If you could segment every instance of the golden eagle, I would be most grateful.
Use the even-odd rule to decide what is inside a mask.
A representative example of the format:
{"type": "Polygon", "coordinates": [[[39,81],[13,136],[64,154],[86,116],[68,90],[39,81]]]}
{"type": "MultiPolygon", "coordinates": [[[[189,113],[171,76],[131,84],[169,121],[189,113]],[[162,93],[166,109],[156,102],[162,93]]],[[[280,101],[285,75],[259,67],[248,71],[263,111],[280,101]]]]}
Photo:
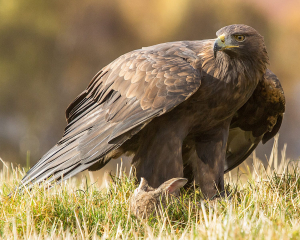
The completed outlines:
{"type": "Polygon", "coordinates": [[[275,75],[266,68],[268,57],[263,38],[253,27],[237,24],[224,27],[217,32],[217,38],[208,40],[170,42],[147,47],[124,54],[100,70],[87,87],[69,106],[66,111],[67,125],[62,139],[41,158],[39,162],[30,169],[22,180],[22,185],[30,185],[46,180],[50,182],[64,180],[86,169],[97,170],[103,167],[107,162],[124,154],[134,155],[132,162],[138,178],[144,177],[152,187],[157,187],[167,180],[176,177],[185,177],[199,184],[204,195],[209,198],[224,190],[224,172],[229,171],[245,160],[261,141],[266,142],[278,132],[281,124],[285,107],[284,95],[279,81],[275,75]]]}

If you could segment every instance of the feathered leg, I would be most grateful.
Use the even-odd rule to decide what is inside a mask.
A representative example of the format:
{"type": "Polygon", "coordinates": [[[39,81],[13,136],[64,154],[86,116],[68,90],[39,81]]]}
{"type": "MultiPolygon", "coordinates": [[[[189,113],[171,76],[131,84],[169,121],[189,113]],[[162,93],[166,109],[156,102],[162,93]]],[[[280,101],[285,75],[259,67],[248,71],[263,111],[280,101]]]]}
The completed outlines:
{"type": "Polygon", "coordinates": [[[209,199],[220,193],[222,197],[224,194],[224,165],[226,154],[226,145],[228,137],[229,127],[229,123],[206,134],[205,138],[199,139],[195,144],[196,151],[192,157],[192,162],[195,181],[199,185],[204,196],[209,199]]]}
{"type": "Polygon", "coordinates": [[[149,183],[149,185],[155,188],[159,186],[164,182],[172,178],[179,177],[183,177],[182,145],[184,139],[188,132],[187,125],[182,124],[178,124],[178,119],[174,119],[173,121],[165,121],[165,125],[162,121],[150,123],[148,127],[144,129],[140,139],[139,147],[132,162],[136,169],[136,174],[138,179],[144,177],[149,183]],[[179,130],[177,126],[183,126],[179,130]],[[173,123],[175,127],[170,127],[173,123]],[[168,127],[166,127],[167,123],[168,127]]]}

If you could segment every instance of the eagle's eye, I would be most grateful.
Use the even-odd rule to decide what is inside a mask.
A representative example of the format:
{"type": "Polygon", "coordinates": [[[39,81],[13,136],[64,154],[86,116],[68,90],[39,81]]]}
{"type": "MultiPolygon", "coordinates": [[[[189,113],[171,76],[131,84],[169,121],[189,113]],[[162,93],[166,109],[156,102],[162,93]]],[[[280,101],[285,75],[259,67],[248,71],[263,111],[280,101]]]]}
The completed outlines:
{"type": "Polygon", "coordinates": [[[243,42],[245,40],[245,36],[243,35],[234,35],[235,39],[239,42],[243,42]]]}

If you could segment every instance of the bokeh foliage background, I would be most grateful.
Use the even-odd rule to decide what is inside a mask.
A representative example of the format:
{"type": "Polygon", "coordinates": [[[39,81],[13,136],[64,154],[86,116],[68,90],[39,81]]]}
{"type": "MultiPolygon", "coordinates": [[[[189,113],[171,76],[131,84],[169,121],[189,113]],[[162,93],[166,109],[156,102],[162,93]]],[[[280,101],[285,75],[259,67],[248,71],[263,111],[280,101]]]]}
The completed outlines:
{"type": "MultiPolygon", "coordinates": [[[[296,158],[300,156],[299,128],[300,114],[300,0],[265,0],[228,0],[224,1],[214,0],[110,0],[87,0],[83,1],[65,0],[42,1],[38,0],[0,0],[0,156],[3,160],[25,165],[27,150],[31,155],[31,165],[35,162],[61,138],[65,124],[64,111],[70,102],[84,89],[95,74],[103,67],[122,54],[142,47],[170,41],[215,38],[215,32],[223,26],[235,23],[244,23],[257,29],[265,38],[271,64],[269,68],[277,74],[285,90],[287,105],[285,117],[280,133],[280,149],[284,142],[288,144],[287,157],[296,158]]],[[[272,142],[258,148],[258,156],[263,159],[272,142]]]]}

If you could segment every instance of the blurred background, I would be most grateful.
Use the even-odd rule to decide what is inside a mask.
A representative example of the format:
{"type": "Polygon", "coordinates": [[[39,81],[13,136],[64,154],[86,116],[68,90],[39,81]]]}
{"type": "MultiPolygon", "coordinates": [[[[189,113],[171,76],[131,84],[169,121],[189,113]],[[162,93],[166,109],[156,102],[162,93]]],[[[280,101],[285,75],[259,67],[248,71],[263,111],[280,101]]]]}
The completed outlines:
{"type": "MultiPolygon", "coordinates": [[[[135,49],[164,42],[183,40],[197,40],[215,38],[215,32],[224,26],[236,23],[242,23],[252,26],[264,36],[271,63],[269,67],[280,79],[286,95],[286,112],[280,132],[279,149],[287,142],[287,157],[297,159],[300,155],[300,143],[298,139],[300,132],[300,17],[300,0],[228,0],[224,1],[214,0],[126,0],[87,0],[83,1],[65,0],[42,1],[38,0],[0,0],[0,157],[7,162],[11,162],[25,166],[28,151],[30,154],[30,162],[31,166],[59,140],[66,125],[64,112],[68,105],[78,94],[84,90],[94,75],[103,67],[122,54],[135,49]]],[[[265,159],[265,154],[269,155],[273,140],[258,147],[257,154],[259,158],[265,159]]]]}

